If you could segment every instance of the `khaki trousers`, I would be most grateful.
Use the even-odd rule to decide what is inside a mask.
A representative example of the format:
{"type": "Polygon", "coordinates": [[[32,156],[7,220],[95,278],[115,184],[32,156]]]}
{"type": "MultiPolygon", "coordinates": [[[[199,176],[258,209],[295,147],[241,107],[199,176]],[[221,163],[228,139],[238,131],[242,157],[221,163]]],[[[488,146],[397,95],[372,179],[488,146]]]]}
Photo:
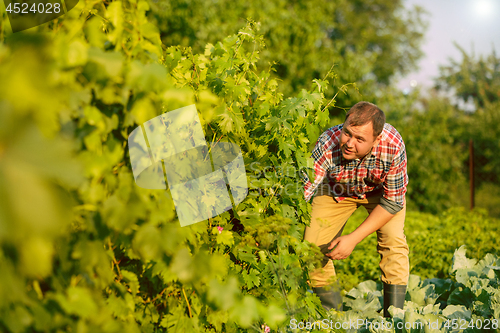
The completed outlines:
{"type": "MultiPolygon", "coordinates": [[[[357,208],[364,206],[370,214],[379,203],[380,196],[368,197],[364,199],[346,198],[338,203],[332,196],[326,195],[314,196],[312,204],[312,217],[310,226],[305,229],[304,239],[318,246],[331,243],[335,238],[340,237],[347,221],[357,208]]],[[[377,249],[381,259],[379,264],[382,274],[381,279],[385,284],[407,285],[409,274],[409,262],[408,258],[409,250],[404,233],[404,224],[406,208],[406,202],[404,208],[393,216],[393,218],[377,231],[377,249]]],[[[314,270],[310,275],[310,281],[313,287],[323,287],[329,285],[335,278],[335,270],[332,259],[328,259],[324,267],[314,270]]]]}

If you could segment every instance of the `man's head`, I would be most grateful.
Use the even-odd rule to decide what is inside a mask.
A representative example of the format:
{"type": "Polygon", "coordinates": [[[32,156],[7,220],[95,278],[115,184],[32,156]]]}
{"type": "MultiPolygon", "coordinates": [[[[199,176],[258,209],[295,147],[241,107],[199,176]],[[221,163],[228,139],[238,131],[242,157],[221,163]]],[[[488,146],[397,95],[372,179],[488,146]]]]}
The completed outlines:
{"type": "Polygon", "coordinates": [[[381,134],[385,123],[385,113],[372,103],[362,101],[356,104],[350,109],[346,115],[341,136],[341,150],[344,158],[349,160],[358,158],[362,158],[370,152],[379,142],[382,136],[381,134]]]}

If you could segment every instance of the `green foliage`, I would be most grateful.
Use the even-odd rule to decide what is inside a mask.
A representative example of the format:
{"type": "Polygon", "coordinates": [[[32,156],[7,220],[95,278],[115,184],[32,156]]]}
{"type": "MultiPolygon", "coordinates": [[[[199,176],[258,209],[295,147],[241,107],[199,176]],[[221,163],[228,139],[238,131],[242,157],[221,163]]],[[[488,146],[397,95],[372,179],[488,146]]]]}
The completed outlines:
{"type": "Polygon", "coordinates": [[[478,188],[484,185],[493,184],[499,187],[500,179],[499,175],[500,169],[500,159],[497,153],[500,149],[500,145],[498,139],[498,135],[500,135],[500,116],[498,110],[500,106],[500,100],[488,104],[482,108],[477,109],[473,114],[469,116],[469,121],[470,125],[468,135],[474,142],[474,149],[475,171],[476,177],[475,181],[478,188]]]}
{"type": "Polygon", "coordinates": [[[480,55],[479,59],[475,59],[474,53],[469,55],[466,51],[455,44],[462,54],[462,59],[461,63],[455,60],[451,59],[451,64],[444,66],[440,66],[440,76],[436,81],[436,88],[444,90],[452,90],[456,96],[464,102],[472,102],[476,108],[482,108],[490,104],[500,100],[500,59],[496,54],[494,48],[491,55],[484,58],[480,55]]]}
{"type": "Polygon", "coordinates": [[[409,209],[428,212],[437,214],[451,207],[467,205],[467,197],[462,194],[467,193],[468,180],[467,173],[468,148],[463,139],[467,126],[463,113],[455,109],[447,100],[436,96],[421,100],[423,111],[412,108],[403,112],[388,114],[388,121],[395,126],[404,138],[408,159],[408,169],[409,183],[407,192],[409,209]]]}
{"type": "MultiPolygon", "coordinates": [[[[394,75],[407,73],[415,68],[417,60],[422,56],[420,45],[426,25],[423,19],[424,14],[422,9],[417,7],[410,11],[405,10],[402,1],[377,0],[368,2],[364,1],[262,1],[220,1],[185,0],[167,1],[159,0],[151,2],[151,10],[148,14],[159,28],[164,45],[180,45],[193,47],[193,52],[203,52],[207,43],[213,44],[231,34],[242,26],[248,17],[260,23],[261,32],[265,39],[267,47],[261,54],[259,67],[263,68],[275,63],[276,76],[285,83],[278,87],[286,96],[298,94],[303,88],[308,89],[311,80],[325,77],[332,67],[336,70],[335,80],[328,85],[327,95],[333,96],[341,85],[354,82],[361,88],[364,99],[370,99],[383,86],[389,84],[394,75]]],[[[359,101],[360,95],[356,93],[352,96],[339,96],[340,106],[347,107],[359,101]]]]}
{"type": "MultiPolygon", "coordinates": [[[[134,0],[104,2],[84,1],[61,18],[20,33],[9,32],[5,11],[0,24],[0,255],[0,330],[8,332],[47,331],[116,332],[196,331],[219,332],[262,331],[264,325],[284,331],[288,319],[304,320],[325,314],[316,296],[307,291],[308,272],[319,265],[319,249],[301,240],[310,216],[310,205],[304,201],[297,171],[311,166],[310,150],[321,130],[330,124],[328,108],[336,107],[336,98],[324,99],[337,76],[342,74],[337,90],[346,93],[344,82],[366,81],[365,91],[374,91],[373,71],[381,82],[410,68],[418,56],[419,22],[394,16],[402,4],[381,2],[371,5],[349,2],[327,3],[325,13],[308,3],[286,4],[293,12],[283,11],[284,3],[269,12],[268,17],[290,24],[276,29],[267,25],[271,21],[261,18],[264,36],[259,33],[259,23],[237,24],[220,36],[200,28],[215,39],[188,48],[183,40],[167,44],[164,26],[156,27],[157,10],[166,4],[134,0]],[[195,103],[207,138],[235,143],[241,147],[249,181],[249,195],[240,205],[210,220],[180,228],[169,191],[140,189],[133,181],[126,140],[131,131],[153,117],[195,103]],[[282,62],[276,69],[295,95],[284,100],[283,87],[262,62],[275,60],[282,62]],[[372,27],[365,24],[370,12],[375,10],[383,38],[379,39],[372,27]],[[304,15],[306,22],[289,20],[293,13],[307,11],[316,15],[304,15]],[[338,73],[330,72],[331,62],[339,62],[338,73]],[[366,37],[358,42],[353,27],[366,37]],[[376,59],[391,59],[391,67],[383,64],[376,59]],[[336,14],[336,24],[328,25],[331,14],[336,14]],[[404,52],[398,53],[402,35],[404,52]],[[305,34],[300,28],[305,26],[312,27],[305,34]],[[264,41],[270,41],[270,48],[263,48],[264,41]]],[[[364,268],[373,273],[369,260],[364,268]]],[[[273,6],[267,1],[260,6],[273,6]]],[[[192,10],[205,7],[188,6],[192,10]]]]}
{"type": "Polygon", "coordinates": [[[500,188],[499,184],[500,160],[497,153],[500,148],[498,138],[500,134],[500,119],[498,111],[500,104],[500,60],[494,50],[489,56],[476,58],[473,54],[469,55],[463,49],[459,48],[462,54],[462,62],[451,60],[451,64],[447,66],[442,66],[440,76],[436,81],[436,89],[454,92],[458,103],[455,107],[460,110],[464,107],[463,103],[473,104],[475,110],[461,116],[463,129],[457,139],[464,147],[470,139],[474,141],[475,185],[479,195],[476,201],[478,207],[485,208],[492,212],[493,216],[499,216],[496,208],[500,202],[494,195],[500,188]]]}
{"type": "Polygon", "coordinates": [[[500,217],[500,207],[499,203],[500,197],[500,186],[494,183],[488,182],[483,182],[481,186],[476,188],[475,195],[475,207],[483,209],[487,211],[489,215],[496,218],[500,217]]]}
{"type": "Polygon", "coordinates": [[[2,270],[0,293],[0,328],[12,332],[35,331],[151,332],[175,329],[181,331],[223,331],[260,330],[263,323],[275,330],[289,316],[302,320],[322,311],[317,298],[307,292],[307,272],[319,264],[317,248],[301,242],[310,207],[303,199],[297,170],[310,165],[308,146],[328,120],[324,91],[329,81],[318,80],[309,91],[301,90],[296,97],[283,100],[276,80],[256,66],[262,48],[262,39],[253,21],[239,32],[205,48],[199,55],[182,46],[162,47],[158,29],[145,18],[150,5],[146,2],[130,0],[105,3],[98,1],[81,3],[62,18],[25,32],[6,34],[0,48],[1,123],[0,128],[0,259],[2,270]],[[145,190],[134,184],[127,149],[128,133],[156,115],[194,103],[199,111],[206,137],[236,143],[241,147],[246,165],[253,163],[249,196],[237,207],[211,220],[180,228],[169,191],[145,190]]]}
{"type": "MultiPolygon", "coordinates": [[[[489,217],[486,211],[482,210],[467,211],[463,208],[451,208],[437,215],[407,210],[405,224],[405,233],[410,250],[409,258],[410,262],[410,273],[419,275],[423,278],[440,278],[444,279],[451,278],[451,266],[454,249],[463,245],[468,247],[470,255],[477,260],[489,253],[500,255],[497,244],[497,240],[500,235],[499,219],[489,217]]],[[[335,262],[336,272],[344,289],[348,290],[365,280],[379,280],[380,270],[378,266],[380,258],[376,251],[377,240],[376,235],[372,234],[358,244],[353,252],[347,259],[335,262]]],[[[352,232],[367,216],[366,210],[359,209],[348,221],[344,230],[344,234],[352,232]]]]}
{"type": "MultiPolygon", "coordinates": [[[[462,332],[497,331],[500,326],[500,256],[488,253],[480,260],[466,258],[466,246],[462,246],[453,253],[453,279],[432,278],[423,280],[418,275],[410,275],[404,308],[400,309],[392,307],[388,308],[393,318],[387,319],[382,317],[382,307],[383,301],[382,284],[370,280],[362,282],[356,287],[351,289],[344,297],[345,312],[330,312],[326,320],[316,322],[317,326],[322,328],[321,332],[462,332]]],[[[315,322],[309,322],[311,327],[315,322]]]]}

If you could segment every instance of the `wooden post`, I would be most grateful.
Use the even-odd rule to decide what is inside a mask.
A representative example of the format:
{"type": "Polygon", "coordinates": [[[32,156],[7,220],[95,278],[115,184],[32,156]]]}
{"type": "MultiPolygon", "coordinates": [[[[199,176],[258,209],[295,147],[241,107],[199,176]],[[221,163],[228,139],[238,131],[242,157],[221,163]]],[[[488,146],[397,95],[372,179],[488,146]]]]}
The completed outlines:
{"type": "Polygon", "coordinates": [[[469,144],[469,169],[470,189],[470,207],[471,211],[473,209],[475,204],[474,187],[474,150],[473,141],[474,140],[470,139],[469,144]]]}

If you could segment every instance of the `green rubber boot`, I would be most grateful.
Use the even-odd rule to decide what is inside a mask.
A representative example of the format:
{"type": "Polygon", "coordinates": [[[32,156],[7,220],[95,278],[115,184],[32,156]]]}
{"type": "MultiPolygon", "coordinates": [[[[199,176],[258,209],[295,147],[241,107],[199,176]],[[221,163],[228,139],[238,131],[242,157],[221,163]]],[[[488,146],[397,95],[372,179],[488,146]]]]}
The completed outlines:
{"type": "Polygon", "coordinates": [[[328,311],[331,309],[334,309],[338,311],[342,311],[343,307],[342,297],[339,284],[333,284],[333,285],[322,287],[318,287],[312,288],[314,292],[319,298],[323,307],[328,311]]]}
{"type": "Polygon", "coordinates": [[[383,308],[383,314],[385,318],[390,318],[390,315],[387,309],[392,305],[397,308],[403,309],[405,298],[407,285],[395,285],[383,283],[383,297],[384,301],[383,308]]]}

